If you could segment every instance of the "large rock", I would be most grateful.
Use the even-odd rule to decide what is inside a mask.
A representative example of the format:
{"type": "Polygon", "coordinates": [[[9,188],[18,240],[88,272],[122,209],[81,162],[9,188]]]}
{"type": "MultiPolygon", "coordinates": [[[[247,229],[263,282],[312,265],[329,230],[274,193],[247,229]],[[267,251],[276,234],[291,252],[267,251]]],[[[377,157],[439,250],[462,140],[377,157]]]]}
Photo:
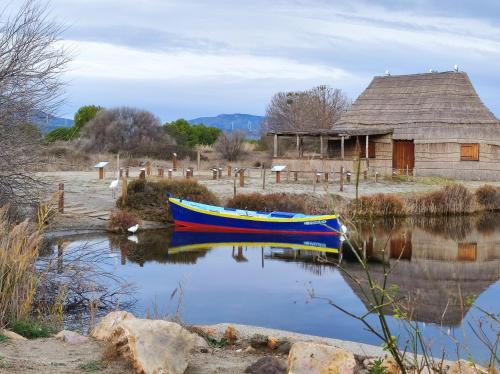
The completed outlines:
{"type": "Polygon", "coordinates": [[[112,346],[116,349],[117,353],[121,355],[128,361],[138,373],[151,374],[182,374],[187,369],[190,352],[195,348],[196,336],[185,329],[176,323],[159,320],[131,319],[126,319],[117,324],[109,341],[112,346]]]}
{"type": "Polygon", "coordinates": [[[26,340],[28,339],[12,331],[8,330],[4,330],[0,329],[0,333],[4,336],[10,339],[15,340],[26,340]]]}
{"type": "Polygon", "coordinates": [[[246,368],[245,373],[258,374],[285,374],[287,369],[286,363],[282,360],[272,356],[268,356],[260,359],[253,364],[246,368]]]}
{"type": "Polygon", "coordinates": [[[91,331],[90,335],[94,338],[98,340],[107,340],[109,339],[120,322],[127,320],[135,319],[134,315],[128,312],[124,311],[119,311],[115,312],[111,312],[101,319],[100,323],[91,331]]]}
{"type": "Polygon", "coordinates": [[[353,353],[342,349],[320,344],[305,342],[298,342],[293,344],[288,357],[289,374],[354,374],[356,363],[353,353]]]}
{"type": "Polygon", "coordinates": [[[67,330],[63,330],[54,336],[57,338],[67,343],[72,345],[76,345],[85,343],[89,341],[89,338],[78,333],[71,331],[67,330]]]}

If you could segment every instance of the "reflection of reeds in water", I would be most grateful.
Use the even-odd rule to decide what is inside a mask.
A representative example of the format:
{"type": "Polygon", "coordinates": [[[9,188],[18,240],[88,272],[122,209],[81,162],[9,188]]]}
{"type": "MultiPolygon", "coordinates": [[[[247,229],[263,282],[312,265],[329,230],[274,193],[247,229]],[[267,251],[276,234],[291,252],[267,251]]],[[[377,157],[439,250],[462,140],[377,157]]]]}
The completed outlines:
{"type": "Polygon", "coordinates": [[[445,239],[462,240],[470,234],[472,229],[474,226],[474,221],[472,216],[450,216],[446,217],[442,216],[436,216],[434,217],[413,217],[409,219],[409,223],[423,230],[445,239]]]}

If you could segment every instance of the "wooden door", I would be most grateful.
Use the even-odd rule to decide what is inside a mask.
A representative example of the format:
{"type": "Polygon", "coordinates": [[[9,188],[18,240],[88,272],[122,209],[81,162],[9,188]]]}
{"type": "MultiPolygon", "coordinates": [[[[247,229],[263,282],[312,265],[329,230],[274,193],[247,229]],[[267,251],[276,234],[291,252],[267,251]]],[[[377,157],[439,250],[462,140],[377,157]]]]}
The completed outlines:
{"type": "Polygon", "coordinates": [[[415,161],[414,150],[414,144],[413,140],[393,140],[393,168],[396,172],[401,174],[405,174],[408,169],[408,174],[413,174],[414,165],[415,161]]]}

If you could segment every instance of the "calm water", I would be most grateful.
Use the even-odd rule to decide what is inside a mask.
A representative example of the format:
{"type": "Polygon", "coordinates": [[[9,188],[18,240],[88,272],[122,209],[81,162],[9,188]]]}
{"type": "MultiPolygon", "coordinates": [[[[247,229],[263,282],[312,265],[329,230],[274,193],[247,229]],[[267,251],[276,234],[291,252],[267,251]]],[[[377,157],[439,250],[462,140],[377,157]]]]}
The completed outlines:
{"type": "MultiPolygon", "coordinates": [[[[183,321],[190,323],[207,324],[229,322],[263,326],[380,345],[380,341],[364,329],[360,322],[346,316],[321,299],[311,297],[311,293],[331,300],[354,313],[363,314],[369,302],[355,284],[333,265],[341,259],[343,267],[356,277],[363,279],[362,269],[344,248],[342,257],[334,251],[341,245],[335,238],[231,235],[168,231],[164,232],[144,232],[134,237],[120,236],[93,236],[65,238],[70,241],[60,261],[60,268],[64,271],[64,258],[88,250],[98,266],[132,285],[135,302],[130,308],[138,315],[152,314],[173,315],[180,304],[183,321]],[[181,284],[183,292],[175,291],[181,284]]],[[[393,265],[400,259],[390,278],[390,283],[398,285],[398,297],[405,297],[414,319],[420,322],[425,335],[436,352],[444,348],[449,352],[455,352],[455,345],[447,335],[453,336],[483,361],[486,357],[467,324],[477,325],[480,314],[476,309],[462,305],[461,300],[470,299],[490,312],[500,313],[500,215],[446,219],[409,220],[398,222],[395,228],[386,223],[363,227],[354,239],[359,243],[365,242],[365,249],[374,277],[381,281],[385,262],[393,265]]],[[[397,330],[398,321],[389,316],[390,324],[397,330]]],[[[53,245],[51,257],[57,257],[57,244],[53,245]]]]}

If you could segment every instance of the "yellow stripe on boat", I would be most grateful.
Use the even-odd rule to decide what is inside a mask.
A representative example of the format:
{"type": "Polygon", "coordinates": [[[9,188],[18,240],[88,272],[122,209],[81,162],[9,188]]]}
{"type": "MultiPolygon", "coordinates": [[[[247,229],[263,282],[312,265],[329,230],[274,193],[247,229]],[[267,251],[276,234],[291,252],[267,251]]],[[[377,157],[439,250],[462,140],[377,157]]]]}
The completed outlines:
{"type": "Polygon", "coordinates": [[[177,205],[189,210],[204,214],[227,218],[247,220],[255,221],[276,222],[304,222],[324,220],[328,220],[337,219],[336,215],[321,215],[309,217],[293,218],[262,217],[252,216],[244,216],[235,214],[225,213],[221,213],[202,209],[188,205],[183,203],[177,199],[169,198],[169,201],[177,205]]]}

